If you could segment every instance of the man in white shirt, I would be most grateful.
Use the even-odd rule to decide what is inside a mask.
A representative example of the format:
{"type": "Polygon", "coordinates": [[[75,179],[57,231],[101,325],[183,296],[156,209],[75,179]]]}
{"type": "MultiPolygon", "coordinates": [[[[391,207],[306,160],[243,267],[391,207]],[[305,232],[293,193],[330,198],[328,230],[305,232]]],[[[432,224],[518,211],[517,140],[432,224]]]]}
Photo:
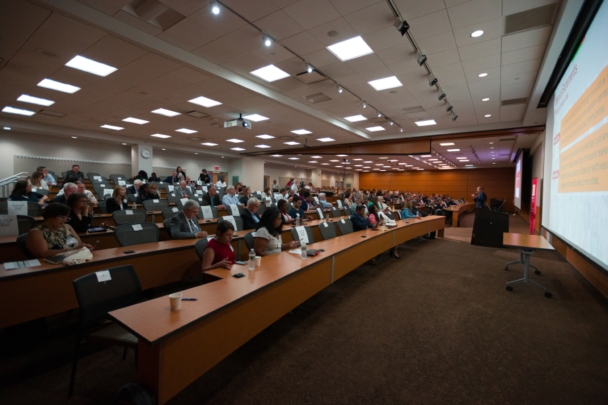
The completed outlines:
{"type": "Polygon", "coordinates": [[[223,196],[222,201],[223,205],[228,206],[234,204],[238,206],[244,207],[244,204],[241,204],[237,196],[236,195],[236,190],[234,186],[229,186],[227,189],[227,193],[223,196]]]}
{"type": "Polygon", "coordinates": [[[320,193],[318,196],[319,200],[319,203],[323,209],[328,208],[332,208],[332,204],[327,201],[326,198],[326,194],[324,193],[320,193]]]}
{"type": "Polygon", "coordinates": [[[382,196],[378,196],[377,199],[377,207],[379,211],[387,212],[389,209],[389,207],[382,201],[384,201],[384,197],[382,196]]]}
{"type": "Polygon", "coordinates": [[[296,181],[294,180],[292,183],[291,187],[291,191],[295,192],[293,193],[296,194],[297,194],[298,190],[298,186],[296,181]]]}
{"type": "Polygon", "coordinates": [[[278,184],[276,179],[274,180],[273,181],[272,188],[273,192],[278,192],[280,188],[279,184],[278,184]]]}
{"type": "Polygon", "coordinates": [[[42,178],[47,184],[49,186],[56,186],[57,184],[56,180],[55,179],[52,175],[48,173],[48,169],[43,166],[37,167],[37,171],[42,173],[43,177],[42,178]]]}
{"type": "Polygon", "coordinates": [[[220,178],[216,184],[217,187],[220,188],[226,188],[227,184],[225,183],[223,178],[220,178]]]}

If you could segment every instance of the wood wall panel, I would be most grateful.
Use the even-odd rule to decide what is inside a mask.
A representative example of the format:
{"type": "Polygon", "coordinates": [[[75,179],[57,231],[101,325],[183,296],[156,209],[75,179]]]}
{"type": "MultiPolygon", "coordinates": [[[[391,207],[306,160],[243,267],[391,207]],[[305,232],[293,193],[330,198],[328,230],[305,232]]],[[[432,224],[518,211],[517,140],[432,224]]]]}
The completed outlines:
{"type": "Polygon", "coordinates": [[[489,198],[506,198],[510,203],[514,199],[515,168],[498,168],[496,169],[458,170],[442,171],[425,171],[386,173],[360,173],[360,189],[383,189],[409,191],[427,194],[437,193],[442,194],[447,194],[454,197],[464,196],[467,200],[471,201],[471,194],[475,192],[478,186],[483,186],[489,198]]]}

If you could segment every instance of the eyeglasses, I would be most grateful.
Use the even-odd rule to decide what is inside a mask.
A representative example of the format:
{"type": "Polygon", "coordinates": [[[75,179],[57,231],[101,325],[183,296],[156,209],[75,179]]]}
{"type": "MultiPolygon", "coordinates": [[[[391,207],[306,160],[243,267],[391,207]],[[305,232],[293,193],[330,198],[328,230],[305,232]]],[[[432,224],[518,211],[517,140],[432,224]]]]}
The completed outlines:
{"type": "Polygon", "coordinates": [[[59,218],[65,220],[65,222],[69,222],[71,218],[71,217],[64,215],[60,215],[59,218]]]}

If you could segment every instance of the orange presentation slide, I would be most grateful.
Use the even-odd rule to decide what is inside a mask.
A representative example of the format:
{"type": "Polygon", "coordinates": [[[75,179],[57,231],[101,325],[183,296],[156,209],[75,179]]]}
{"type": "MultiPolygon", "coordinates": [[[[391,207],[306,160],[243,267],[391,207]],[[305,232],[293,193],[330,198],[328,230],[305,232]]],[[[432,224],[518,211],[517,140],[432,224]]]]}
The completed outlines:
{"type": "Polygon", "coordinates": [[[564,151],[564,149],[578,139],[581,135],[600,122],[608,115],[608,68],[607,66],[568,112],[561,122],[561,129],[559,135],[560,160],[558,193],[608,191],[608,123],[586,136],[582,141],[564,151]]]}

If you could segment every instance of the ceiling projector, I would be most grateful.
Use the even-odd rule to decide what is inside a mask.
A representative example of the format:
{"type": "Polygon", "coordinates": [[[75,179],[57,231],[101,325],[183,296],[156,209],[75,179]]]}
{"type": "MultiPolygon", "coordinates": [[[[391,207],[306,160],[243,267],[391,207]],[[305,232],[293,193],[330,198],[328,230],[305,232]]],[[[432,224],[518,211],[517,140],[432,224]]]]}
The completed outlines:
{"type": "Polygon", "coordinates": [[[240,128],[251,129],[251,122],[247,121],[242,118],[242,114],[239,114],[239,118],[227,121],[224,122],[224,128],[240,128]]]}

